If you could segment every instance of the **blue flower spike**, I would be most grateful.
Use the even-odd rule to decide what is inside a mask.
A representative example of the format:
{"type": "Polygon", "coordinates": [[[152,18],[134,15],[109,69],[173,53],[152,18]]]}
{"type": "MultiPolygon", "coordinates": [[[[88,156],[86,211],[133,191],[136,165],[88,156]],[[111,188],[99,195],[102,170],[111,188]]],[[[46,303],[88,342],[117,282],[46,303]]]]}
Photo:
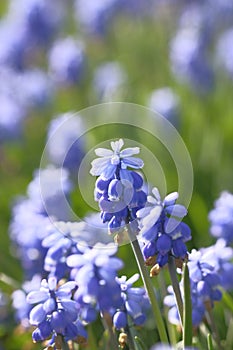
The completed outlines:
{"type": "MultiPolygon", "coordinates": [[[[142,190],[143,184],[143,177],[137,172],[127,168],[135,169],[139,169],[143,167],[144,163],[140,158],[135,157],[140,151],[139,147],[134,147],[123,149],[124,141],[120,139],[117,141],[111,141],[111,149],[102,148],[98,148],[94,151],[99,158],[92,161],[92,167],[90,171],[91,175],[98,176],[95,186],[95,200],[99,202],[99,206],[101,210],[101,218],[104,223],[108,222],[109,233],[112,234],[119,233],[119,231],[123,231],[124,225],[135,222],[137,210],[143,208],[146,202],[146,193],[142,190]]],[[[136,234],[138,231],[137,223],[133,229],[136,234]]]]}
{"type": "MultiPolygon", "coordinates": [[[[180,221],[187,213],[187,209],[182,205],[176,204],[179,194],[175,192],[169,194],[162,200],[158,188],[152,188],[152,195],[147,196],[147,203],[145,207],[137,211],[136,215],[139,221],[140,234],[144,244],[142,248],[144,257],[148,265],[154,265],[154,256],[156,256],[156,263],[162,268],[168,261],[169,254],[173,256],[178,260],[184,260],[187,256],[187,250],[185,242],[191,239],[191,232],[189,226],[180,221]]],[[[150,273],[154,276],[154,268],[150,273]]],[[[156,268],[156,275],[157,273],[158,269],[156,268]]]]}

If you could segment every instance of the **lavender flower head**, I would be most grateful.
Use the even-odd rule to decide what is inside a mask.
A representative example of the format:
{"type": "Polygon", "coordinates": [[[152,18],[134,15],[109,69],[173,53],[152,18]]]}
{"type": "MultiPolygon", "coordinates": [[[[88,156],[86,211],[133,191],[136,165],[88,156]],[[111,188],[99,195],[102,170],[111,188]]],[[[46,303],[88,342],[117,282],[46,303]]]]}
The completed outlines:
{"type": "Polygon", "coordinates": [[[53,86],[46,73],[41,70],[37,69],[30,70],[26,70],[22,73],[17,76],[17,84],[19,97],[23,105],[31,108],[36,107],[36,108],[40,107],[44,107],[50,100],[53,94],[53,86]],[[23,90],[22,88],[23,85],[23,90]]]}
{"type": "Polygon", "coordinates": [[[152,92],[148,102],[148,107],[155,111],[159,113],[170,121],[172,124],[177,125],[178,121],[179,97],[178,99],[178,97],[173,91],[172,89],[168,87],[164,87],[164,88],[154,90],[152,92]]]}
{"type": "Polygon", "coordinates": [[[84,46],[82,42],[76,40],[71,37],[67,37],[67,38],[56,41],[50,51],[48,61],[49,59],[49,69],[55,81],[60,84],[71,85],[75,84],[79,84],[82,80],[84,76],[86,61],[84,46]]]}
{"type": "Polygon", "coordinates": [[[153,188],[152,191],[153,196],[147,196],[148,205],[138,211],[137,215],[139,222],[140,233],[144,242],[143,253],[146,260],[153,256],[157,255],[157,263],[162,267],[167,263],[169,255],[173,255],[174,257],[184,259],[187,254],[187,250],[185,242],[191,239],[191,235],[190,228],[184,223],[177,220],[178,218],[182,219],[187,213],[187,209],[182,205],[175,203],[178,197],[178,193],[174,192],[166,196],[164,200],[161,199],[159,192],[157,188],[153,188]]]}
{"type": "Polygon", "coordinates": [[[88,0],[75,0],[75,11],[76,17],[78,22],[85,31],[90,34],[101,35],[101,36],[105,34],[115,14],[118,7],[118,0],[94,0],[96,1],[88,0]]]}
{"type": "Polygon", "coordinates": [[[196,91],[203,92],[207,92],[212,88],[213,84],[213,73],[211,65],[208,61],[206,53],[202,46],[202,39],[199,33],[196,28],[180,28],[176,35],[173,39],[171,43],[170,57],[172,70],[173,72],[179,80],[190,83],[196,91]]]}
{"type": "Polygon", "coordinates": [[[134,221],[136,218],[136,211],[144,206],[146,199],[146,194],[142,189],[143,183],[143,179],[139,173],[126,169],[128,168],[139,169],[143,167],[143,161],[139,158],[133,156],[139,153],[139,147],[126,148],[122,150],[124,143],[122,139],[111,143],[112,150],[101,148],[96,149],[95,154],[100,157],[92,161],[91,175],[95,176],[99,176],[96,182],[95,194],[95,198],[99,203],[101,211],[101,216],[104,223],[108,222],[109,233],[113,233],[118,232],[124,225],[134,221]]]}
{"type": "Polygon", "coordinates": [[[77,172],[78,169],[85,151],[85,142],[84,137],[80,138],[84,132],[84,125],[83,121],[80,116],[74,115],[71,111],[66,113],[58,116],[50,122],[48,129],[47,142],[46,150],[49,158],[51,162],[57,166],[67,168],[72,174],[77,172]]]}
{"type": "Polygon", "coordinates": [[[72,268],[71,276],[77,283],[79,288],[75,293],[74,298],[80,305],[84,306],[89,305],[98,309],[102,312],[110,312],[111,309],[119,307],[122,303],[120,287],[115,280],[117,271],[123,267],[122,261],[114,256],[117,250],[117,245],[113,243],[105,244],[97,243],[93,248],[89,248],[84,242],[77,245],[78,251],[76,254],[71,254],[67,259],[67,265],[72,268]]]}
{"type": "Polygon", "coordinates": [[[57,288],[57,280],[55,277],[51,277],[47,280],[42,280],[40,290],[30,292],[27,296],[27,302],[30,304],[38,304],[31,310],[29,318],[31,325],[37,326],[32,335],[33,340],[36,342],[44,340],[51,336],[60,334],[68,340],[77,338],[80,335],[86,337],[86,333],[78,319],[78,312],[75,301],[71,300],[72,292],[76,287],[76,282],[69,281],[57,288]]]}
{"type": "Polygon", "coordinates": [[[121,65],[117,62],[108,62],[101,65],[95,70],[94,77],[93,85],[97,96],[100,101],[110,101],[120,97],[121,95],[122,89],[126,81],[126,73],[121,65]]]}
{"type": "Polygon", "coordinates": [[[135,283],[139,278],[139,274],[135,274],[127,280],[126,275],[116,279],[117,283],[121,286],[121,293],[124,303],[121,308],[116,311],[113,316],[113,322],[114,326],[118,329],[125,328],[128,324],[127,316],[128,314],[135,325],[141,325],[145,322],[146,318],[143,308],[145,301],[144,297],[145,293],[145,289],[141,288],[132,287],[133,283],[135,283]]]}
{"type": "MultiPolygon", "coordinates": [[[[208,248],[205,248],[198,251],[194,249],[192,251],[189,255],[189,259],[188,263],[190,279],[190,285],[192,304],[192,321],[194,326],[199,326],[203,319],[206,311],[214,307],[214,302],[221,300],[222,294],[219,288],[221,285],[221,270],[215,267],[217,260],[212,249],[208,248]]],[[[169,321],[174,324],[180,324],[180,320],[176,304],[173,290],[171,286],[169,286],[167,291],[171,294],[166,296],[164,300],[165,304],[170,307],[169,314],[169,321]]],[[[183,296],[183,279],[180,284],[180,288],[183,296]]],[[[223,252],[223,254],[228,255],[227,251],[223,252]]]]}
{"type": "Polygon", "coordinates": [[[215,208],[210,211],[209,216],[210,224],[211,222],[210,232],[214,237],[218,238],[222,238],[227,242],[225,243],[229,244],[233,242],[233,195],[227,191],[223,191],[220,196],[215,202],[215,208]]]}
{"type": "Polygon", "coordinates": [[[233,36],[233,28],[230,28],[225,32],[221,35],[218,41],[216,51],[216,58],[217,62],[219,65],[221,67],[229,74],[232,79],[233,77],[233,50],[232,46],[233,36]]]}
{"type": "Polygon", "coordinates": [[[64,7],[61,0],[50,0],[49,2],[45,0],[11,0],[9,10],[8,16],[10,20],[17,23],[24,31],[29,45],[38,46],[36,45],[43,46],[49,44],[56,33],[61,23],[63,17],[64,11],[64,7]]]}
{"type": "Polygon", "coordinates": [[[46,216],[62,220],[68,220],[70,217],[69,195],[72,188],[71,182],[69,179],[69,175],[66,169],[56,168],[51,166],[44,169],[35,172],[34,178],[31,182],[28,187],[27,193],[30,198],[38,207],[40,211],[46,213],[46,216]]]}

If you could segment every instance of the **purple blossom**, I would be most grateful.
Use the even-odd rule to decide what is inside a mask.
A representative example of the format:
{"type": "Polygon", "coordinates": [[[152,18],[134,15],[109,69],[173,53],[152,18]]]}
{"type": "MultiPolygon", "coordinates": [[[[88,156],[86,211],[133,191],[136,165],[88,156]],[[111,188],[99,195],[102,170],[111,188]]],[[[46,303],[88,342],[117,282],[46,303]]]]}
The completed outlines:
{"type": "Polygon", "coordinates": [[[47,142],[46,148],[50,161],[57,166],[66,168],[72,173],[76,174],[79,166],[84,155],[85,147],[85,140],[82,136],[85,130],[83,121],[80,116],[76,115],[70,111],[66,113],[58,116],[50,122],[48,129],[47,142]]]}
{"type": "Polygon", "coordinates": [[[121,295],[124,301],[124,303],[119,310],[118,308],[113,316],[113,323],[117,329],[125,328],[128,324],[127,315],[129,315],[135,325],[141,325],[146,321],[146,316],[143,309],[145,301],[144,297],[145,295],[145,289],[141,288],[132,287],[133,283],[139,279],[139,274],[136,274],[127,280],[126,275],[116,279],[117,283],[121,286],[121,295]]]}
{"type": "Polygon", "coordinates": [[[72,268],[71,276],[77,283],[79,288],[75,293],[74,298],[79,304],[85,307],[89,304],[92,307],[97,308],[102,312],[109,312],[113,309],[121,306],[122,302],[120,287],[115,280],[116,272],[124,266],[121,260],[113,256],[117,250],[117,245],[112,243],[105,245],[100,243],[96,244],[91,250],[84,242],[77,245],[79,254],[72,254],[67,259],[67,265],[72,268]]]}
{"type": "Polygon", "coordinates": [[[132,157],[140,152],[138,147],[122,149],[124,143],[121,138],[119,141],[111,142],[112,151],[101,147],[95,150],[96,155],[101,157],[92,161],[92,167],[90,173],[94,176],[99,176],[96,182],[95,193],[95,200],[99,202],[99,206],[101,210],[101,216],[103,223],[108,222],[109,233],[115,233],[123,228],[126,224],[130,223],[132,231],[137,231],[136,214],[137,210],[143,207],[146,201],[146,193],[142,190],[143,184],[143,178],[139,173],[126,169],[129,167],[136,169],[143,167],[143,161],[139,158],[132,157]]]}
{"type": "Polygon", "coordinates": [[[100,101],[110,101],[120,97],[125,83],[127,78],[126,73],[122,66],[117,62],[107,62],[102,64],[96,69],[94,73],[93,86],[97,96],[100,101]]]}
{"type": "Polygon", "coordinates": [[[40,288],[41,278],[40,274],[35,274],[30,281],[25,281],[22,285],[22,289],[15,290],[11,295],[12,299],[12,305],[15,310],[15,316],[18,322],[22,323],[21,324],[24,328],[28,328],[30,326],[29,321],[29,314],[32,308],[32,306],[27,303],[26,298],[27,294],[32,291],[40,288]]]}
{"type": "Polygon", "coordinates": [[[230,28],[221,35],[217,43],[216,54],[216,59],[218,64],[223,67],[224,70],[229,74],[232,79],[233,77],[233,51],[232,47],[233,33],[233,28],[230,28]]]}
{"type": "Polygon", "coordinates": [[[229,245],[233,240],[233,195],[227,191],[223,191],[220,196],[215,202],[215,208],[210,211],[209,216],[210,224],[211,222],[210,232],[214,237],[219,238],[223,238],[229,245]]]}
{"type": "Polygon", "coordinates": [[[136,212],[139,220],[139,227],[141,236],[144,241],[143,252],[145,259],[147,259],[152,256],[157,255],[157,262],[161,267],[167,263],[169,254],[171,254],[177,258],[184,259],[187,254],[187,250],[185,242],[191,239],[191,235],[190,228],[185,223],[177,221],[177,217],[181,219],[187,214],[187,209],[182,205],[175,203],[178,197],[178,193],[174,192],[166,196],[162,201],[159,192],[157,188],[153,188],[152,191],[153,196],[147,196],[148,205],[136,212]]]}
{"type": "Polygon", "coordinates": [[[57,279],[54,277],[50,277],[47,281],[42,279],[40,290],[31,291],[27,296],[27,302],[30,304],[37,304],[30,312],[29,320],[32,325],[37,326],[32,335],[33,339],[35,342],[43,340],[54,334],[60,334],[68,340],[76,338],[80,335],[80,329],[82,336],[86,337],[86,333],[79,320],[78,319],[78,310],[75,301],[71,300],[72,294],[76,287],[76,282],[69,281],[57,288],[57,279]]]}
{"type": "Polygon", "coordinates": [[[75,0],[75,12],[77,20],[81,27],[85,31],[90,34],[101,35],[101,36],[105,34],[114,17],[119,5],[119,0],[96,0],[94,1],[90,0],[75,0]]]}
{"type": "Polygon", "coordinates": [[[50,51],[49,56],[49,69],[53,76],[55,81],[61,84],[79,84],[82,80],[84,76],[86,61],[84,46],[82,42],[76,40],[71,37],[67,37],[67,38],[56,41],[50,51]]]}
{"type": "Polygon", "coordinates": [[[95,150],[96,155],[100,157],[92,161],[92,167],[90,173],[94,176],[101,176],[103,180],[108,180],[112,178],[119,167],[119,171],[123,174],[122,170],[124,170],[128,167],[138,169],[143,167],[143,162],[140,158],[132,157],[140,152],[139,147],[128,148],[121,150],[124,144],[123,140],[121,139],[115,142],[111,142],[111,146],[112,150],[107,149],[103,148],[99,148],[95,150]]]}
{"type": "Polygon", "coordinates": [[[152,92],[149,99],[148,103],[148,107],[156,112],[160,113],[163,116],[170,121],[173,125],[177,125],[178,121],[179,111],[178,113],[179,107],[179,99],[178,97],[172,89],[168,87],[164,87],[164,88],[157,89],[153,91],[152,92]]]}
{"type": "Polygon", "coordinates": [[[37,46],[41,46],[48,45],[51,41],[55,34],[59,28],[64,12],[64,7],[61,0],[53,0],[49,1],[43,0],[11,0],[9,10],[8,16],[10,20],[17,23],[24,31],[29,45],[37,46]]]}
{"type": "Polygon", "coordinates": [[[52,166],[48,166],[47,168],[35,171],[34,178],[29,185],[27,191],[29,198],[38,206],[39,210],[47,216],[49,216],[53,219],[68,220],[70,217],[69,195],[72,188],[71,182],[69,178],[69,175],[67,170],[63,168],[56,168],[52,166]]]}

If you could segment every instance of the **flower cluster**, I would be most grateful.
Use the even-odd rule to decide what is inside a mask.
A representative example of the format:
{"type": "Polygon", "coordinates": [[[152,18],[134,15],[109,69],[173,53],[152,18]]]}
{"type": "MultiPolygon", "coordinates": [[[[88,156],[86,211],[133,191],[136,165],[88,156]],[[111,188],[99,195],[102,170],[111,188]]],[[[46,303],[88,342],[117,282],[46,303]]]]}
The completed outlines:
{"type": "Polygon", "coordinates": [[[32,291],[27,296],[27,302],[31,304],[38,304],[30,311],[30,324],[37,326],[32,335],[34,342],[45,340],[52,335],[52,340],[58,335],[65,336],[66,340],[75,339],[80,336],[87,337],[86,332],[78,318],[78,311],[76,307],[76,303],[72,300],[71,301],[72,292],[76,287],[76,283],[71,281],[64,284],[57,288],[57,279],[54,277],[50,277],[47,282],[44,278],[41,283],[41,287],[39,291],[32,291]]]}
{"type": "Polygon", "coordinates": [[[140,275],[136,274],[127,280],[126,275],[116,279],[121,288],[121,295],[124,301],[124,302],[120,309],[116,311],[113,317],[113,322],[114,326],[118,329],[124,329],[128,324],[128,317],[129,315],[134,325],[141,325],[146,321],[146,316],[144,312],[148,299],[145,298],[145,289],[141,288],[132,287],[133,283],[137,281],[140,275]]]}
{"type": "Polygon", "coordinates": [[[233,239],[233,196],[231,193],[227,192],[222,192],[218,200],[216,200],[214,209],[210,211],[209,216],[210,224],[211,222],[210,232],[214,237],[219,238],[223,238],[228,244],[232,243],[233,239]]]}
{"type": "Polygon", "coordinates": [[[98,176],[95,187],[95,197],[99,204],[101,211],[101,215],[103,222],[108,222],[108,226],[111,233],[118,231],[122,226],[136,219],[136,212],[145,205],[146,199],[146,193],[142,190],[143,182],[143,178],[139,173],[126,169],[128,168],[139,169],[143,167],[143,162],[140,158],[132,157],[140,152],[138,147],[128,148],[121,150],[124,144],[123,140],[121,138],[119,141],[111,142],[112,150],[101,148],[95,150],[96,155],[100,157],[92,161],[92,168],[90,172],[92,176],[98,176]]]}
{"type": "Polygon", "coordinates": [[[159,192],[157,188],[153,188],[152,192],[153,196],[147,196],[148,205],[137,212],[137,216],[139,221],[140,234],[144,242],[143,248],[142,248],[144,256],[146,260],[151,260],[151,257],[156,256],[156,261],[162,268],[168,261],[169,254],[179,259],[185,259],[187,252],[185,242],[191,239],[191,231],[187,224],[186,224],[177,220],[182,219],[187,213],[186,208],[182,205],[175,203],[178,197],[178,193],[174,192],[166,196],[162,201],[159,192]]]}
{"type": "Polygon", "coordinates": [[[87,322],[91,322],[97,315],[96,310],[97,310],[103,313],[111,313],[112,310],[121,306],[122,302],[120,287],[116,281],[117,271],[123,267],[123,263],[120,259],[113,256],[117,252],[117,247],[113,242],[106,245],[98,243],[92,248],[89,248],[83,241],[77,244],[79,253],[73,254],[67,257],[67,265],[72,268],[70,275],[72,279],[74,279],[78,285],[78,290],[74,293],[74,298],[82,307],[82,318],[87,322]]]}

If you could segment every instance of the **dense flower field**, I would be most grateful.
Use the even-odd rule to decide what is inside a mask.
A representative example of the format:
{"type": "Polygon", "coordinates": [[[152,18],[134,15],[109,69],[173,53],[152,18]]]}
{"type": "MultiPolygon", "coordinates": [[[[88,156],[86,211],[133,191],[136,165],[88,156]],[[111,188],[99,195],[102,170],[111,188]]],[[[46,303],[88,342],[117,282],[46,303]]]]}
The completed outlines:
{"type": "Polygon", "coordinates": [[[5,0],[0,3],[0,215],[1,234],[0,255],[0,350],[66,349],[75,350],[173,350],[177,349],[196,350],[231,350],[233,346],[233,185],[232,177],[233,137],[233,4],[231,0],[191,0],[5,0]]]}

